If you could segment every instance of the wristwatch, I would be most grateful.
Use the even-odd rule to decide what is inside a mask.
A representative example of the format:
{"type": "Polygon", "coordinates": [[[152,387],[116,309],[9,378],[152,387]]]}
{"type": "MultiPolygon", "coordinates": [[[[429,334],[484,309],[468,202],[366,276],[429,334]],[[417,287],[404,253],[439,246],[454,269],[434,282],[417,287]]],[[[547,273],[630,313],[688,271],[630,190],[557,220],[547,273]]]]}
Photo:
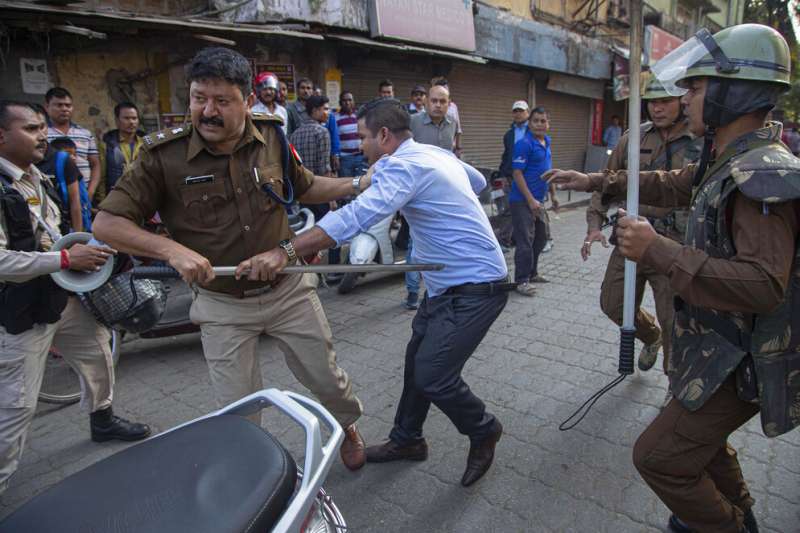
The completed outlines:
{"type": "Polygon", "coordinates": [[[286,252],[288,257],[289,263],[293,263],[297,260],[297,256],[293,245],[291,240],[286,239],[279,242],[279,246],[286,252]]]}
{"type": "Polygon", "coordinates": [[[360,194],[361,190],[360,183],[362,175],[357,177],[352,178],[352,184],[353,194],[356,195],[360,194]]]}

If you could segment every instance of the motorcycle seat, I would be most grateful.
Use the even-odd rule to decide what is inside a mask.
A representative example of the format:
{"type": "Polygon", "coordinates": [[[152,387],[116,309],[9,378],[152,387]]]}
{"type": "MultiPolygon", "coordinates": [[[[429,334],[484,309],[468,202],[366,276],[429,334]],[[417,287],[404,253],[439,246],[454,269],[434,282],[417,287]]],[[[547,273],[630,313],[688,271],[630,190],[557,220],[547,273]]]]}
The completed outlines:
{"type": "Polygon", "coordinates": [[[105,531],[122,532],[158,532],[225,533],[266,532],[278,521],[294,492],[297,479],[297,467],[291,456],[273,436],[246,419],[236,415],[221,415],[199,421],[159,437],[147,440],[100,461],[66,478],[32,499],[0,523],[0,531],[35,533],[57,531],[61,533],[105,531]]]}

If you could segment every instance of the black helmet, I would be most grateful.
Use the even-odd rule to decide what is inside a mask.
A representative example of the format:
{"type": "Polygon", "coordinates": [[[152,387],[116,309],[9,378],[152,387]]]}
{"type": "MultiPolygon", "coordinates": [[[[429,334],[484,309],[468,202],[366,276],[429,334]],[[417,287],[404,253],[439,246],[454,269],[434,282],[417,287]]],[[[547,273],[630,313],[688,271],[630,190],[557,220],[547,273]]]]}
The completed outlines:
{"type": "Polygon", "coordinates": [[[147,279],[134,279],[130,272],[124,272],[113,277],[106,283],[91,292],[78,294],[81,301],[100,323],[115,329],[120,329],[133,333],[140,333],[153,328],[159,321],[164,312],[166,303],[166,295],[161,282],[147,279]]]}

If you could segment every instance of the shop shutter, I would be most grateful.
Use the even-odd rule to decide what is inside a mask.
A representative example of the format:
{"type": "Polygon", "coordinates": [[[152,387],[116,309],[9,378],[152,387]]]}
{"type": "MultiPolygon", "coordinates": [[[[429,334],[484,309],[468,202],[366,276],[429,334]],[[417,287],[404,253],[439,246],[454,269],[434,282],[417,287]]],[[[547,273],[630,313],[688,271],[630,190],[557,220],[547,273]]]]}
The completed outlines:
{"type": "MultiPolygon", "coordinates": [[[[343,76],[342,89],[352,91],[357,106],[364,104],[377,96],[378,84],[381,80],[388,79],[393,82],[396,97],[405,104],[410,102],[410,92],[414,85],[421,84],[428,86],[431,77],[428,73],[427,64],[425,70],[415,68],[413,57],[396,56],[404,58],[392,61],[370,60],[361,64],[343,68],[343,76]],[[400,64],[404,68],[397,68],[400,64]]],[[[338,109],[338,101],[331,105],[338,109]]]]}
{"type": "Polygon", "coordinates": [[[503,137],[512,122],[511,107],[516,100],[527,100],[527,90],[529,74],[508,68],[464,63],[455,63],[448,77],[452,100],[457,104],[462,125],[463,133],[462,137],[463,159],[475,166],[495,170],[499,168],[503,150],[503,137]]]}
{"type": "Polygon", "coordinates": [[[550,132],[553,163],[554,168],[583,170],[585,155],[589,138],[590,124],[590,100],[586,98],[550,91],[541,87],[545,83],[537,83],[536,96],[536,105],[545,107],[549,111],[551,126],[550,132]]]}

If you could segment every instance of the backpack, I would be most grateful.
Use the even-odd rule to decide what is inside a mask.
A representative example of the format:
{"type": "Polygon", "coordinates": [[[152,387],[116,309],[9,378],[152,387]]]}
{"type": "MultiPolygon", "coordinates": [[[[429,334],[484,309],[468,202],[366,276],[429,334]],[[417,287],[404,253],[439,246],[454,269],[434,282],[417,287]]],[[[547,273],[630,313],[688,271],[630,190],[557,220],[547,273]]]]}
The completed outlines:
{"type": "MultiPolygon", "coordinates": [[[[67,187],[65,171],[69,156],[68,152],[60,151],[56,153],[56,159],[55,172],[59,195],[66,212],[69,210],[70,204],[67,187]]],[[[81,216],[83,223],[83,231],[87,232],[91,232],[91,202],[89,198],[88,189],[83,179],[78,180],[81,211],[81,216]]]]}

